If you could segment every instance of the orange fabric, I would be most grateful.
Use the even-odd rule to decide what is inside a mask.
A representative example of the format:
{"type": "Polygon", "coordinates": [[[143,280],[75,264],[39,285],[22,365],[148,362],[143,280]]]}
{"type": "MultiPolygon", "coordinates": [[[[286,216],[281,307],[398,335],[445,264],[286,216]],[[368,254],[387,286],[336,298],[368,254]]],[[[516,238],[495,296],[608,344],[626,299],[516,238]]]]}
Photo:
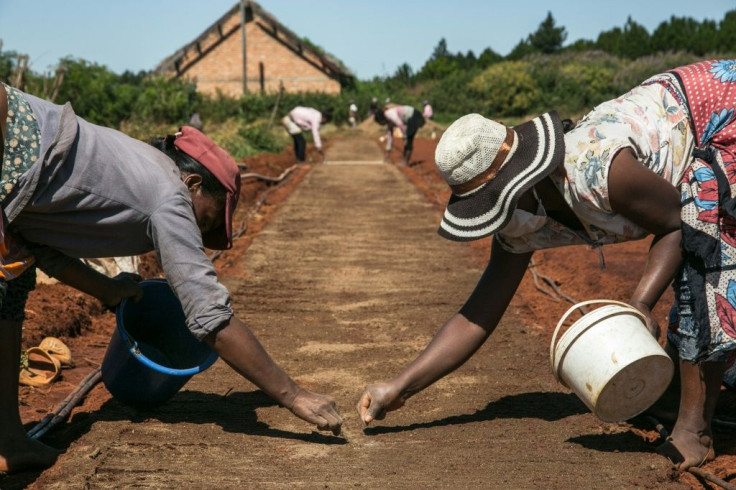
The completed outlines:
{"type": "Polygon", "coordinates": [[[20,238],[12,233],[5,234],[4,241],[0,242],[0,279],[8,281],[16,278],[34,264],[35,260],[28,249],[20,238]]]}

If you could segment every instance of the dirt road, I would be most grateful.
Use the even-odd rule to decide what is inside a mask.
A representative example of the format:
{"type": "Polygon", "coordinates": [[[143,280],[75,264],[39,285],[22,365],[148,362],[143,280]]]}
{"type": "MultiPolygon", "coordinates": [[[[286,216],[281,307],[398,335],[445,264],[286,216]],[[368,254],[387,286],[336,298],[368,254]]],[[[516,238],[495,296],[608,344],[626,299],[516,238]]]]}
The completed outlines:
{"type": "Polygon", "coordinates": [[[271,354],[296,380],[314,390],[333,395],[345,419],[343,436],[316,432],[233,373],[222,361],[193,379],[172,401],[154,411],[138,412],[110,400],[95,412],[77,414],[70,424],[79,434],[56,465],[36,479],[33,488],[348,488],[573,488],[686,487],[669,480],[669,464],[625,424],[607,424],[595,419],[575,396],[557,386],[548,368],[546,335],[508,314],[487,344],[459,370],[410,400],[405,408],[364,429],[353,408],[365,384],[388,377],[414,357],[462,303],[481,272],[467,245],[448,242],[437,235],[438,213],[395,166],[372,163],[382,160],[380,152],[372,141],[350,138],[338,141],[328,154],[328,165],[316,165],[249,248],[235,275],[225,278],[237,309],[271,354]]]}

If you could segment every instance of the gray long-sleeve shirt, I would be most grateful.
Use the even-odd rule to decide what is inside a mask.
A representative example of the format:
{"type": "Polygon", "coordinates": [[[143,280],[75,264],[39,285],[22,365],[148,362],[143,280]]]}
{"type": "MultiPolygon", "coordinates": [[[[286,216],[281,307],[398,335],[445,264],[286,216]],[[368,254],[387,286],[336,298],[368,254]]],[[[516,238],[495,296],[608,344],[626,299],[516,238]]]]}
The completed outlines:
{"type": "Polygon", "coordinates": [[[154,250],[158,252],[165,275],[183,306],[189,328],[199,340],[225,323],[233,316],[228,290],[218,281],[212,264],[205,253],[189,193],[174,162],[155,148],[115,130],[94,125],[76,117],[70,105],[60,106],[27,94],[27,99],[39,123],[41,134],[41,159],[22,175],[16,186],[3,203],[3,209],[11,226],[29,242],[40,268],[52,276],[77,258],[135,255],[154,250]]]}

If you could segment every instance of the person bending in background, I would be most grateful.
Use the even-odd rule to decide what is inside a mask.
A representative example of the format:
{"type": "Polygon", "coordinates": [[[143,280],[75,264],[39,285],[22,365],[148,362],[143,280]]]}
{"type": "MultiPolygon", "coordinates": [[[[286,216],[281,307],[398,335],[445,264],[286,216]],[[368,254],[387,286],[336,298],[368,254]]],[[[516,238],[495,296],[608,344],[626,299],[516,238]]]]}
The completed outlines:
{"type": "Polygon", "coordinates": [[[385,158],[383,160],[388,160],[393,145],[394,137],[394,129],[397,128],[401,131],[404,137],[404,148],[400,165],[405,166],[409,165],[411,155],[413,148],[413,141],[419,128],[425,124],[425,120],[421,113],[411,106],[405,105],[398,105],[387,108],[378,109],[374,115],[374,119],[378,124],[387,126],[385,158]]]}
{"type": "Polygon", "coordinates": [[[36,265],[48,275],[94,297],[110,308],[118,305],[123,298],[141,298],[140,276],[123,273],[112,279],[84,265],[80,258],[137,255],[156,250],[167,278],[184,310],[188,327],[196,338],[208,344],[227,364],[297,416],[323,430],[338,432],[343,421],[332,398],[304,390],[272,360],[252,332],[234,313],[229,292],[219,281],[204,248],[225,249],[232,247],[232,221],[240,190],[240,170],[229,155],[195,128],[184,126],[179,133],[155,140],[153,146],[134,139],[118,131],[91,124],[76,116],[70,104],[60,106],[0,84],[0,141],[2,168],[0,179],[0,199],[4,221],[0,247],[0,472],[15,472],[52,465],[58,453],[26,435],[18,411],[18,391],[22,325],[28,292],[35,287],[36,265]]]}
{"type": "Polygon", "coordinates": [[[379,105],[377,97],[372,97],[371,101],[369,105],[369,109],[368,118],[373,117],[378,109],[378,105],[379,105]]]}
{"type": "Polygon", "coordinates": [[[316,149],[321,154],[321,162],[323,163],[325,159],[319,130],[320,126],[330,121],[332,117],[332,108],[328,108],[322,112],[310,107],[297,106],[290,111],[281,121],[286,131],[292,136],[295,155],[298,162],[305,162],[306,158],[306,142],[302,131],[311,131],[316,149]]]}
{"type": "Polygon", "coordinates": [[[355,128],[357,124],[357,118],[358,108],[354,100],[352,98],[349,102],[348,113],[348,121],[351,128],[355,128]]]}
{"type": "Polygon", "coordinates": [[[356,407],[366,425],[403,406],[406,400],[462,365],[483,344],[497,326],[520,283],[535,250],[575,244],[602,245],[653,236],[646,266],[629,302],[645,315],[650,332],[658,339],[660,328],[650,311],[674,278],[676,300],[667,333],[668,351],[679,358],[680,404],[672,434],[657,450],[682,470],[714,459],[712,421],[726,367],[736,354],[736,120],[736,59],[695,63],[652,77],[620,97],[599,105],[566,134],[557,113],[549,113],[513,128],[474,114],[461,117],[446,130],[436,150],[436,165],[453,192],[438,230],[443,237],[457,241],[468,241],[494,235],[489,262],[476,287],[458,313],[443,326],[421,354],[390,380],[367,386],[356,407]]]}
{"type": "Polygon", "coordinates": [[[426,120],[430,120],[433,118],[434,114],[433,109],[428,100],[425,100],[422,102],[423,106],[423,110],[422,114],[423,116],[426,120]]]}

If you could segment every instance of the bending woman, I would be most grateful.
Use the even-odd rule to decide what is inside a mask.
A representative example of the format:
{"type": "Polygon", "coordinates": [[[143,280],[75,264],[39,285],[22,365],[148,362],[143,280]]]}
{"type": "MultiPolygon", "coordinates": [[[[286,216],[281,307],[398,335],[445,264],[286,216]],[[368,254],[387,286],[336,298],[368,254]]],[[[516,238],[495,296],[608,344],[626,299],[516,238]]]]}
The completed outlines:
{"type": "Polygon", "coordinates": [[[736,122],[736,60],[700,62],[655,76],[618,98],[598,106],[565,135],[558,114],[551,112],[512,129],[473,113],[457,120],[444,134],[436,150],[436,164],[453,191],[438,232],[451,240],[466,241],[494,235],[489,264],[464,306],[440,330],[422,353],[391,380],[367,386],[356,408],[366,424],[402,406],[406,400],[463,364],[493,332],[513,297],[535,250],[574,244],[602,245],[653,236],[647,263],[629,302],[645,315],[651,334],[658,338],[659,326],[650,311],[674,277],[677,302],[667,339],[680,358],[681,397],[679,411],[672,435],[659,449],[682,470],[714,458],[711,424],[726,362],[736,349],[736,203],[731,189],[736,189],[736,122]]]}
{"type": "Polygon", "coordinates": [[[35,287],[35,267],[112,307],[126,297],[138,298],[143,294],[136,277],[124,273],[112,279],[85,266],[79,258],[136,255],[156,249],[167,278],[185,310],[188,328],[198,340],[204,341],[236,371],[302,419],[322,429],[339,433],[342,419],[332,398],[303,389],[273,361],[247,326],[234,315],[228,290],[220,283],[203,247],[225,249],[232,247],[232,217],[239,197],[240,177],[237,166],[230,156],[195,128],[183,127],[180,132],[157,141],[153,147],[114,130],[94,125],[76,116],[70,104],[58,106],[0,83],[0,146],[3,150],[0,195],[4,220],[0,277],[0,416],[4,426],[0,434],[0,471],[14,472],[53,464],[57,452],[26,435],[18,412],[18,385],[21,330],[27,293],[35,287]]]}
{"type": "Polygon", "coordinates": [[[406,105],[402,106],[396,105],[377,110],[374,115],[374,119],[377,124],[387,126],[385,156],[384,160],[388,160],[388,157],[392,149],[394,137],[394,129],[398,128],[404,137],[404,148],[402,154],[401,166],[408,166],[410,163],[411,154],[413,150],[413,141],[419,129],[425,124],[425,120],[421,113],[410,106],[406,105]]]}

